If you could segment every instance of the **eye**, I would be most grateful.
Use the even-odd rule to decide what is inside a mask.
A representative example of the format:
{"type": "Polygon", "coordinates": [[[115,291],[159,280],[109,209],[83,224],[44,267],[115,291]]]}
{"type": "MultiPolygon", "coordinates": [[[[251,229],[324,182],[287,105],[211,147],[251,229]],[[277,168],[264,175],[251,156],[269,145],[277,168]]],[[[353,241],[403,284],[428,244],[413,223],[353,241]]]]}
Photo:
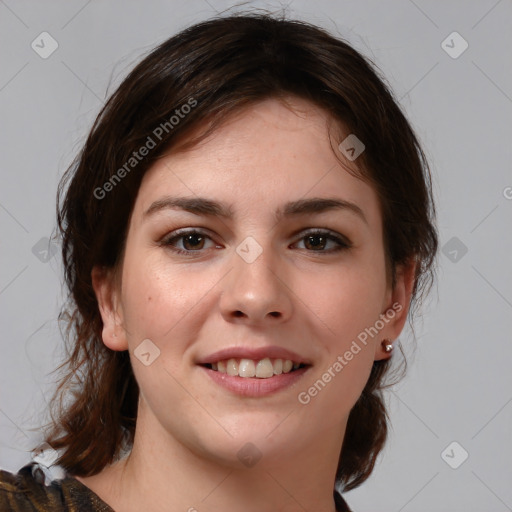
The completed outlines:
{"type": "MultiPolygon", "coordinates": [[[[160,245],[168,248],[178,254],[188,256],[198,255],[208,249],[215,248],[220,248],[206,232],[196,229],[181,229],[173,232],[160,241],[160,245]]],[[[320,230],[316,229],[305,233],[295,245],[300,244],[304,245],[298,249],[314,252],[328,254],[339,251],[349,249],[352,245],[350,241],[344,237],[328,230],[320,230]]]]}
{"type": "Polygon", "coordinates": [[[186,255],[190,255],[193,253],[197,253],[207,248],[217,247],[211,238],[205,233],[196,229],[182,229],[184,230],[179,230],[172,233],[161,241],[160,244],[169,248],[176,253],[186,255]],[[208,241],[211,242],[210,247],[205,247],[208,241]]]}
{"type": "Polygon", "coordinates": [[[316,252],[331,253],[347,249],[351,247],[351,243],[346,238],[327,230],[312,230],[301,237],[299,243],[303,242],[306,250],[310,252],[316,252]]]}

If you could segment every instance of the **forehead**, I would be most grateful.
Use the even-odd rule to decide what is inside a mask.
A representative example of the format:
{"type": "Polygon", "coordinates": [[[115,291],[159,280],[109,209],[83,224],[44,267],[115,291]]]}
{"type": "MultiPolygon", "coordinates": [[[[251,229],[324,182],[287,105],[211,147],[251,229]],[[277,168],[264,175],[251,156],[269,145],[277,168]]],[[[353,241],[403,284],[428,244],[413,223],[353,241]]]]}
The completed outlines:
{"type": "Polygon", "coordinates": [[[269,99],[243,109],[230,117],[207,138],[188,150],[174,153],[170,152],[151,167],[143,178],[136,204],[136,213],[141,214],[154,201],[165,194],[208,197],[247,211],[251,209],[262,211],[264,207],[275,210],[282,203],[310,196],[337,195],[346,200],[362,204],[368,216],[378,222],[380,218],[377,197],[372,187],[346,170],[355,168],[353,163],[332,151],[349,132],[340,133],[326,112],[305,100],[290,97],[286,104],[276,99],[269,99]]]}

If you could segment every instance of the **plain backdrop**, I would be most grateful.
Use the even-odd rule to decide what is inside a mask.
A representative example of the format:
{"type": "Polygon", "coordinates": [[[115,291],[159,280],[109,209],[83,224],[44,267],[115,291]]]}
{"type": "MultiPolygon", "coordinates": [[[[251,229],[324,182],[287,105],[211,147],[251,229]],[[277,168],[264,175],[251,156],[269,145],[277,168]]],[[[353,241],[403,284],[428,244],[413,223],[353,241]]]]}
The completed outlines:
{"type": "MultiPolygon", "coordinates": [[[[511,141],[512,87],[512,4],[510,0],[452,1],[396,1],[296,0],[287,3],[247,2],[243,8],[269,8],[319,25],[346,39],[375,62],[389,82],[424,145],[433,170],[441,246],[437,284],[416,325],[416,342],[408,329],[400,336],[410,361],[407,377],[387,394],[392,425],[390,439],[369,482],[344,496],[355,511],[512,511],[512,379],[510,369],[512,354],[512,274],[510,265],[512,205],[511,141]]],[[[76,154],[106,97],[146,51],[185,27],[235,5],[219,0],[164,1],[78,0],[48,1],[0,0],[0,65],[1,153],[0,225],[1,229],[0,311],[2,328],[0,366],[0,467],[14,472],[31,459],[30,451],[41,439],[40,428],[55,379],[49,372],[59,363],[63,345],[56,321],[63,297],[59,246],[48,247],[48,239],[55,226],[55,197],[58,180],[76,154]]]]}

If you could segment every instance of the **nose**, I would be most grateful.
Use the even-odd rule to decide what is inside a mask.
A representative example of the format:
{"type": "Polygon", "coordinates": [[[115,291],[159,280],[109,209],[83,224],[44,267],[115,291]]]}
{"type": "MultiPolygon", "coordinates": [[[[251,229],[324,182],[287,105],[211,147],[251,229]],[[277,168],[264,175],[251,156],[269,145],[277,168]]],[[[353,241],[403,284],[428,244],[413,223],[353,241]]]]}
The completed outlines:
{"type": "Polygon", "coordinates": [[[275,325],[289,319],[292,312],[292,290],[289,273],[285,272],[283,263],[278,260],[278,256],[272,253],[272,248],[265,247],[257,258],[250,262],[234,251],[231,261],[232,269],[226,277],[220,301],[221,312],[226,321],[255,325],[275,325]]]}

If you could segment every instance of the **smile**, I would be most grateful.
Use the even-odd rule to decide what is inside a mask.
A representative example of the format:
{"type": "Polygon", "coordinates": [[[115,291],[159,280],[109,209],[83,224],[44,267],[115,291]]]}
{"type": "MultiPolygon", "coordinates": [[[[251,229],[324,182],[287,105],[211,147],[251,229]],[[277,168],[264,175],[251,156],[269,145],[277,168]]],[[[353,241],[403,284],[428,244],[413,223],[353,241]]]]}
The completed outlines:
{"type": "Polygon", "coordinates": [[[295,362],[289,359],[270,359],[269,357],[258,360],[244,358],[238,359],[232,358],[204,365],[206,367],[214,371],[232,376],[246,378],[252,378],[267,379],[278,375],[290,373],[306,366],[301,363],[295,362]]]}

